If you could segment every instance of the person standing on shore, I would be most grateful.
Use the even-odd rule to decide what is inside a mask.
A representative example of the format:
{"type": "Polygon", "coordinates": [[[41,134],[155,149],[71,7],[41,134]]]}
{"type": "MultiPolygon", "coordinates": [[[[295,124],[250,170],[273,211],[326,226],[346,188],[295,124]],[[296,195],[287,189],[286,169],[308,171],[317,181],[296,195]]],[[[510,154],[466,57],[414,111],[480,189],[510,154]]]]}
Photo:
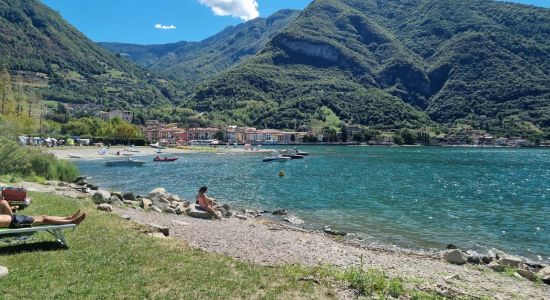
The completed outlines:
{"type": "Polygon", "coordinates": [[[196,197],[196,202],[200,207],[204,211],[208,212],[218,219],[222,219],[220,215],[214,209],[214,200],[206,196],[207,188],[208,187],[204,186],[200,188],[196,197]]]}

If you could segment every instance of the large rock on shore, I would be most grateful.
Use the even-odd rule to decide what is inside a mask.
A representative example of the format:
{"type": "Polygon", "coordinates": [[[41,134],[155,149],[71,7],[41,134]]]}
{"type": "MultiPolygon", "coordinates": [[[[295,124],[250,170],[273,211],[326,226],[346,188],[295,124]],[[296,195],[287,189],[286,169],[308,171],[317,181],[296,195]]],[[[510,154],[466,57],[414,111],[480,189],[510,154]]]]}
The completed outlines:
{"type": "Polygon", "coordinates": [[[140,207],[144,209],[146,209],[152,206],[152,204],[153,204],[151,200],[146,198],[141,198],[141,200],[140,207]]]}
{"type": "Polygon", "coordinates": [[[517,268],[521,268],[523,264],[521,258],[513,256],[505,256],[500,259],[499,264],[504,266],[508,266],[517,268]]]}
{"type": "Polygon", "coordinates": [[[295,216],[291,215],[287,216],[288,217],[283,218],[283,221],[296,225],[300,225],[304,223],[304,221],[300,219],[295,216]]]}
{"type": "Polygon", "coordinates": [[[136,199],[135,195],[131,192],[130,192],[123,194],[123,200],[126,200],[135,201],[136,199]]]}
{"type": "Polygon", "coordinates": [[[99,204],[97,208],[98,210],[108,212],[112,212],[113,209],[111,205],[106,203],[101,203],[103,204],[99,204]]]}
{"type": "Polygon", "coordinates": [[[103,190],[99,190],[95,192],[92,197],[92,201],[97,204],[108,203],[110,203],[111,193],[107,191],[103,190]]]}
{"type": "Polygon", "coordinates": [[[148,198],[152,199],[158,197],[158,198],[166,196],[166,190],[163,188],[157,188],[148,193],[148,198]]]}
{"type": "Polygon", "coordinates": [[[467,257],[463,254],[461,250],[457,249],[451,249],[446,252],[444,256],[445,260],[450,263],[453,264],[461,265],[466,263],[467,261],[467,257]]]}
{"type": "Polygon", "coordinates": [[[212,219],[213,217],[211,214],[205,211],[197,209],[197,205],[195,204],[191,204],[188,209],[188,210],[187,214],[192,217],[196,218],[205,219],[212,219]]]}
{"type": "Polygon", "coordinates": [[[538,275],[545,283],[550,284],[550,266],[546,266],[538,272],[538,275]]]}
{"type": "Polygon", "coordinates": [[[7,267],[1,266],[0,267],[0,278],[7,276],[9,274],[8,269],[7,267]]]}

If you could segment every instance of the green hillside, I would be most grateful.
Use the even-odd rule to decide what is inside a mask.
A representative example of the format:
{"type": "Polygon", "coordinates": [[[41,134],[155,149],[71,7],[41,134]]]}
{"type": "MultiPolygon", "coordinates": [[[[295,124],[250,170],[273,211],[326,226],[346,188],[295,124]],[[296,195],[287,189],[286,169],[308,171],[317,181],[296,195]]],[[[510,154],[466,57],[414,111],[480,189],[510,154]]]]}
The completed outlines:
{"type": "Polygon", "coordinates": [[[144,105],[167,103],[176,98],[172,84],[156,77],[127,60],[114,55],[94,43],[65,21],[60,15],[37,0],[0,0],[0,68],[4,67],[28,86],[38,87],[47,99],[75,103],[94,103],[109,106],[127,107],[135,104],[144,105]]]}
{"type": "Polygon", "coordinates": [[[374,0],[316,0],[299,17],[281,32],[275,35],[262,51],[238,65],[203,83],[188,104],[200,111],[208,111],[242,123],[283,128],[293,128],[310,123],[312,117],[320,116],[322,106],[328,107],[341,119],[349,123],[358,123],[380,128],[422,127],[436,122],[451,125],[465,123],[491,131],[524,134],[539,134],[550,127],[550,9],[483,0],[402,0],[398,1],[374,0]],[[521,128],[536,128],[527,133],[521,128]]]}
{"type": "Polygon", "coordinates": [[[117,54],[124,56],[141,65],[171,78],[182,80],[192,85],[201,81],[230,67],[261,50],[274,35],[283,29],[299,15],[299,11],[289,10],[282,10],[266,18],[258,18],[242,24],[228,27],[219,33],[200,42],[183,42],[161,45],[142,45],[111,43],[98,43],[103,47],[117,54]]]}

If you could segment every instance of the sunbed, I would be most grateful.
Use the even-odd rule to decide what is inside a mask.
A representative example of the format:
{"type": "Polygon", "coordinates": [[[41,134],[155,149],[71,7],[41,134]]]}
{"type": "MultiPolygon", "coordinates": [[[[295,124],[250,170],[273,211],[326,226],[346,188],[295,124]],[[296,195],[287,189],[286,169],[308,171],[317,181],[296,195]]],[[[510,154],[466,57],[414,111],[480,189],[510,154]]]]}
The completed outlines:
{"type": "Polygon", "coordinates": [[[74,224],[68,224],[64,225],[45,225],[23,228],[12,229],[6,228],[0,228],[0,240],[4,235],[23,234],[31,234],[35,232],[41,231],[45,231],[53,235],[56,239],[62,246],[67,247],[67,244],[64,235],[63,231],[66,229],[73,229],[77,226],[74,224]]]}

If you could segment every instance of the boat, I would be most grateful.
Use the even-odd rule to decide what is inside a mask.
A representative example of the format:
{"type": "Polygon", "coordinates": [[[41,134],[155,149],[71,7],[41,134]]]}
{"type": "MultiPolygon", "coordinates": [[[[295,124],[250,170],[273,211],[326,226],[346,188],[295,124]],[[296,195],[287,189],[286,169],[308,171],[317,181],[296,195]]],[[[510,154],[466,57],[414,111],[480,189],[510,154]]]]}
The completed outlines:
{"type": "Polygon", "coordinates": [[[136,154],[130,153],[124,153],[121,155],[128,156],[133,156],[136,154]]]}
{"type": "Polygon", "coordinates": [[[109,161],[105,162],[105,165],[108,166],[143,166],[145,163],[145,161],[141,161],[132,159],[123,159],[125,160],[109,161]]]}
{"type": "Polygon", "coordinates": [[[263,162],[268,162],[275,161],[282,162],[287,161],[291,159],[292,158],[281,155],[273,155],[275,156],[265,157],[263,160],[263,162]]]}
{"type": "Polygon", "coordinates": [[[304,155],[294,154],[283,154],[282,156],[291,158],[292,159],[303,159],[304,157],[304,155]]]}
{"type": "Polygon", "coordinates": [[[164,157],[156,156],[153,160],[156,162],[172,162],[178,160],[178,158],[176,157],[164,157]]]}
{"type": "Polygon", "coordinates": [[[297,155],[306,156],[311,155],[307,152],[304,152],[297,149],[293,149],[295,150],[297,155]]]}
{"type": "Polygon", "coordinates": [[[153,144],[148,145],[151,147],[157,149],[165,149],[165,147],[160,145],[159,142],[157,142],[153,144]]]}
{"type": "Polygon", "coordinates": [[[70,158],[82,158],[82,155],[69,153],[68,156],[70,158]]]}

